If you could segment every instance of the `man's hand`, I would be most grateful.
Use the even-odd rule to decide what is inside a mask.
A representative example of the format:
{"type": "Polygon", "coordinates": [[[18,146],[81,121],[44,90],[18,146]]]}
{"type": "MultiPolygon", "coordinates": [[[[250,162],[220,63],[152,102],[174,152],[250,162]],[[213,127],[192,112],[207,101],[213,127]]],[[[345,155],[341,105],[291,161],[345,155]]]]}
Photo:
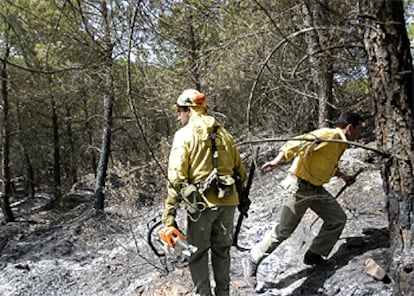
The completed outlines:
{"type": "Polygon", "coordinates": [[[271,161],[265,163],[261,168],[261,172],[264,174],[272,170],[279,165],[280,162],[284,160],[284,152],[282,151],[280,151],[276,157],[271,161]]]}
{"type": "Polygon", "coordinates": [[[271,171],[272,170],[277,166],[275,165],[274,165],[272,161],[268,161],[270,162],[266,162],[261,168],[261,172],[264,174],[266,174],[266,173],[271,171]]]}

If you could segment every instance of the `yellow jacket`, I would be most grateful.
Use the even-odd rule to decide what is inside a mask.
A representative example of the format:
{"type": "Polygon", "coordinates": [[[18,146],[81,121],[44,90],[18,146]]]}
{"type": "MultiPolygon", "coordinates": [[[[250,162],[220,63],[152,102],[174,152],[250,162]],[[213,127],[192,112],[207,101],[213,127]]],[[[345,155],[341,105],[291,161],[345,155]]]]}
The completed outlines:
{"type": "MultiPolygon", "coordinates": [[[[320,142],[292,140],[285,143],[280,149],[285,153],[285,161],[289,161],[294,158],[291,168],[289,170],[290,173],[317,186],[327,183],[333,177],[337,170],[339,160],[344,151],[347,147],[347,145],[342,143],[326,142],[320,142]]],[[[332,128],[322,128],[306,134],[295,137],[295,138],[331,140],[334,139],[343,140],[347,141],[343,132],[340,128],[330,129],[332,128]]]]}
{"type": "MultiPolygon", "coordinates": [[[[217,131],[216,143],[218,154],[218,175],[228,175],[233,176],[235,171],[241,175],[242,184],[244,184],[247,178],[246,170],[241,160],[239,152],[234,145],[234,141],[229,132],[216,121],[213,117],[191,110],[189,121],[187,125],[178,130],[175,134],[169,158],[168,171],[169,184],[167,185],[168,195],[163,216],[163,222],[166,226],[171,225],[176,214],[176,208],[180,200],[178,193],[182,182],[196,184],[206,179],[213,169],[213,160],[210,134],[213,130],[213,126],[220,126],[217,131]]],[[[234,185],[232,193],[224,198],[219,199],[217,195],[210,191],[204,199],[207,208],[217,206],[237,206],[239,203],[238,194],[234,185]]]]}

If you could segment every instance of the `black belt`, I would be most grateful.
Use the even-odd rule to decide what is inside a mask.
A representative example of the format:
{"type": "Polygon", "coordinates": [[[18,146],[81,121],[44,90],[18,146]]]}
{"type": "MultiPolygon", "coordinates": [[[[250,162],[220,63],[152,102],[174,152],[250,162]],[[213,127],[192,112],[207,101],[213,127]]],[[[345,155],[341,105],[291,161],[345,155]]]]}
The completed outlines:
{"type": "Polygon", "coordinates": [[[308,186],[315,187],[317,188],[323,186],[321,185],[315,185],[306,180],[305,180],[301,178],[297,177],[299,181],[299,185],[301,183],[306,185],[308,186]]]}

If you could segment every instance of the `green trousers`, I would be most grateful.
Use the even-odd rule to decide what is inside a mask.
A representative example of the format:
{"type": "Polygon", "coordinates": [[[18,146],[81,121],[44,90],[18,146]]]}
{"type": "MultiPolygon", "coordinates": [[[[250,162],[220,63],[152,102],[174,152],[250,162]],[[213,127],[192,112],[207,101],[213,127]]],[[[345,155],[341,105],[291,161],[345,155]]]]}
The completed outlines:
{"type": "Polygon", "coordinates": [[[211,257],[211,263],[214,279],[216,284],[215,291],[216,296],[229,296],[230,272],[230,249],[232,244],[233,234],[233,221],[235,210],[235,206],[221,206],[207,209],[201,213],[200,218],[195,222],[187,219],[187,239],[189,243],[197,247],[198,251],[190,257],[189,264],[192,279],[196,287],[196,293],[199,295],[212,295],[209,277],[209,249],[211,257]]]}
{"type": "Polygon", "coordinates": [[[323,256],[328,256],[341,234],[346,222],[346,215],[341,207],[331,194],[325,190],[323,186],[315,186],[303,180],[297,178],[293,176],[289,176],[285,181],[284,202],[279,219],[279,223],[274,226],[272,230],[265,234],[264,238],[252,248],[251,253],[252,259],[256,264],[273,252],[285,239],[289,238],[294,231],[308,208],[312,209],[324,222],[318,234],[313,240],[310,249],[312,252],[323,256]]]}

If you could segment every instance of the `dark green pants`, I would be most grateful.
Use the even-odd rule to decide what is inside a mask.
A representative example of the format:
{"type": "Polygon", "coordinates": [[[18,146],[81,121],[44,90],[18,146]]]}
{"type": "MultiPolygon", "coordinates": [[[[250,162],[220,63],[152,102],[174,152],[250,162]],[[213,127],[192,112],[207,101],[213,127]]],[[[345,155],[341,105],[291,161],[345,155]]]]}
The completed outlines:
{"type": "Polygon", "coordinates": [[[187,232],[187,239],[189,243],[197,247],[198,251],[190,257],[189,265],[193,281],[196,287],[196,290],[199,295],[211,295],[211,290],[209,276],[209,250],[211,250],[211,262],[214,279],[216,283],[215,292],[216,296],[229,296],[230,272],[230,249],[232,244],[233,234],[233,221],[235,210],[235,206],[223,206],[207,209],[202,212],[199,220],[195,222],[188,219],[187,232]]]}
{"type": "Polygon", "coordinates": [[[315,186],[303,180],[293,177],[288,177],[285,185],[284,198],[284,202],[278,224],[273,227],[272,231],[268,232],[261,241],[252,248],[251,252],[252,258],[255,263],[259,263],[263,258],[271,253],[286,239],[293,233],[303,216],[306,210],[310,208],[323,220],[323,224],[317,236],[313,240],[309,250],[315,253],[324,256],[328,256],[341,234],[346,222],[346,215],[336,200],[321,186],[315,186]]]}

